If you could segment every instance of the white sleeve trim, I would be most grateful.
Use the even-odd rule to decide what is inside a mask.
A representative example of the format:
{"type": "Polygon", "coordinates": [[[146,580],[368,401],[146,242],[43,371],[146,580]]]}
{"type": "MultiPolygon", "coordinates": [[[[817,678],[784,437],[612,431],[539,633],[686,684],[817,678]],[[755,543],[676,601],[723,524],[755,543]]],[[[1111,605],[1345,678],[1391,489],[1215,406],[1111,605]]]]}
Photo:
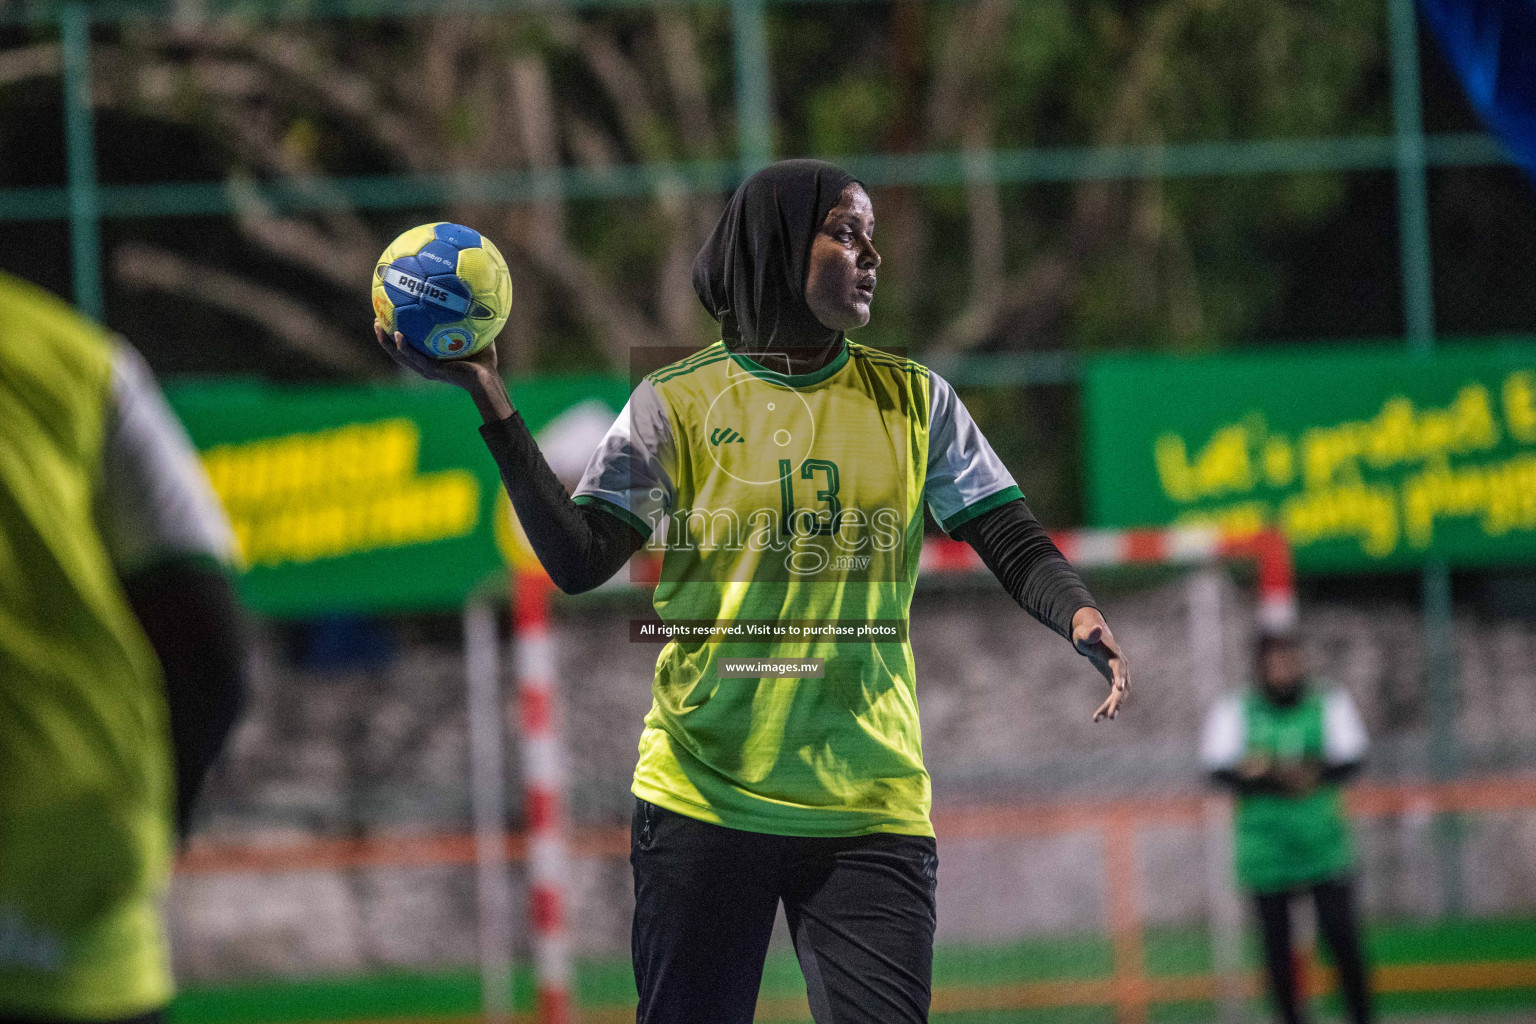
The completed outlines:
{"type": "Polygon", "coordinates": [[[233,563],[235,547],[230,526],[189,438],[164,399],[143,356],[126,343],[119,343],[113,357],[111,397],[103,457],[102,486],[96,513],[111,560],[120,575],[127,576],[165,558],[186,555],[209,557],[225,565],[233,563]]]}
{"type": "Polygon", "coordinates": [[[1233,769],[1242,759],[1247,744],[1246,721],[1241,696],[1229,695],[1214,705],[1206,717],[1200,740],[1200,761],[1209,772],[1233,769]]]}
{"type": "Polygon", "coordinates": [[[929,446],[925,485],[925,499],[939,524],[948,531],[953,520],[967,509],[1010,488],[1018,489],[1015,480],[998,457],[949,383],[930,370],[929,446]]]}
{"type": "Polygon", "coordinates": [[[674,500],[675,438],[664,406],[651,381],[641,381],[590,460],[575,493],[575,497],[589,496],[617,506],[645,524],[647,533],[656,532],[674,500]]]}
{"type": "Polygon", "coordinates": [[[1355,703],[1345,690],[1330,690],[1325,694],[1323,711],[1324,753],[1325,762],[1331,765],[1350,764],[1363,760],[1368,747],[1368,737],[1355,703]]]}

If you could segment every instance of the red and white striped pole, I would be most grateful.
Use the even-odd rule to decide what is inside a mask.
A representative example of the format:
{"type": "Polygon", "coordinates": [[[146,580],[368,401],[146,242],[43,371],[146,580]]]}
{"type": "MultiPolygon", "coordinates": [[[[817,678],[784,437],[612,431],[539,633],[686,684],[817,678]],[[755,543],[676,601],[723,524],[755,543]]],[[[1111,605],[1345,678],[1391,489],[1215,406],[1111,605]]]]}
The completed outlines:
{"type": "Polygon", "coordinates": [[[549,604],[553,585],[542,572],[515,572],[513,584],[513,629],[518,681],[521,748],[525,791],[525,833],[527,840],[528,887],[538,1020],[543,1024],[567,1024],[571,1020],[569,943],[566,928],[565,868],[568,862],[564,800],[564,770],[554,650],[550,632],[549,604]]]}
{"type": "Polygon", "coordinates": [[[1279,529],[1269,529],[1234,542],[1246,545],[1258,567],[1259,620],[1261,628],[1271,632],[1284,632],[1295,627],[1298,614],[1294,568],[1289,544],[1279,529]]]}

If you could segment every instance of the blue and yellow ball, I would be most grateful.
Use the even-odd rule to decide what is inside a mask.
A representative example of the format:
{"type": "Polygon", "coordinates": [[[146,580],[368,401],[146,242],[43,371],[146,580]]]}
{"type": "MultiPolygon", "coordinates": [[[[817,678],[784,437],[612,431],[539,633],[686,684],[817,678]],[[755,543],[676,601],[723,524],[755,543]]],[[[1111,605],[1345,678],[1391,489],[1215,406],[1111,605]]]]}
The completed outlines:
{"type": "Polygon", "coordinates": [[[473,355],[491,344],[507,320],[512,300],[512,285],[505,260],[490,239],[465,226],[441,221],[412,228],[396,238],[378,259],[371,296],[375,314],[388,332],[399,331],[414,348],[435,359],[456,359],[473,355]]]}

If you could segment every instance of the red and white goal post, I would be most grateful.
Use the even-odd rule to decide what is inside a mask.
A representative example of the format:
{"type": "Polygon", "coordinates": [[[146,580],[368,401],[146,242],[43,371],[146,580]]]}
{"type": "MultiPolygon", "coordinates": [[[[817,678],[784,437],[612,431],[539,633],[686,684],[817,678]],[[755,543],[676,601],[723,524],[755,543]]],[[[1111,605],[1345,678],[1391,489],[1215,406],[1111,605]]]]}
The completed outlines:
{"type": "MultiPolygon", "coordinates": [[[[522,573],[513,581],[513,638],[517,650],[518,704],[517,724],[521,741],[528,850],[529,945],[533,954],[536,1001],[541,1024],[566,1024],[571,1014],[571,973],[565,864],[568,845],[559,700],[549,604],[555,590],[542,573],[522,573]]],[[[1156,530],[1075,530],[1052,533],[1052,539],[1071,563],[1084,570],[1145,566],[1206,566],[1235,561],[1252,562],[1257,568],[1258,624],[1263,631],[1282,631],[1294,626],[1298,612],[1290,547],[1278,530],[1241,534],[1203,526],[1156,530]]],[[[923,575],[962,575],[988,572],[970,545],[944,536],[926,539],[919,564],[923,575]]],[[[1220,661],[1219,648],[1196,656],[1208,666],[1220,661]]],[[[1191,639],[1216,632],[1191,626],[1191,639]]]]}
{"type": "MultiPolygon", "coordinates": [[[[1068,561],[1080,569],[1099,569],[1141,566],[1205,566],[1228,562],[1252,562],[1257,569],[1258,627],[1267,632],[1283,632],[1295,626],[1297,609],[1294,572],[1289,544],[1277,529],[1241,533],[1206,527],[1183,527],[1165,529],[1111,530],[1076,530],[1053,532],[1051,537],[1068,561]]],[[[977,553],[965,542],[941,537],[926,541],[920,563],[923,574],[983,573],[987,571],[977,553]]]]}

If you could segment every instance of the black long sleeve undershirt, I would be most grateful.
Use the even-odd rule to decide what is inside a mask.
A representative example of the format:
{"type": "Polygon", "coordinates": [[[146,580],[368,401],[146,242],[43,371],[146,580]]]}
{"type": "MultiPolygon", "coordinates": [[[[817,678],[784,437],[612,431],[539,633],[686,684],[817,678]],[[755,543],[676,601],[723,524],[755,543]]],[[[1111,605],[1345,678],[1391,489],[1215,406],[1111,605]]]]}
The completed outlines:
{"type": "Polygon", "coordinates": [[[615,516],[590,506],[576,504],[548,465],[520,414],[515,412],[507,419],[482,425],[480,432],[495,460],[516,513],[537,557],[554,583],[565,593],[575,594],[591,590],[611,578],[646,540],[636,529],[615,516]]]}
{"type": "Polygon", "coordinates": [[[1073,615],[1083,607],[1097,607],[1081,578],[1057,548],[1021,497],[985,513],[960,527],[954,535],[972,546],[1005,589],[1022,608],[1039,621],[1070,640],[1073,615]]]}
{"type": "Polygon", "coordinates": [[[184,839],[190,828],[193,809],[206,776],[219,757],[246,700],[248,685],[246,663],[247,640],[244,618],[232,584],[222,571],[195,559],[177,559],[154,566],[123,581],[130,606],[159,658],[165,683],[176,774],[178,834],[184,839]]]}
{"type": "MultiPolygon", "coordinates": [[[[1240,776],[1235,769],[1222,769],[1211,772],[1212,783],[1227,788],[1240,795],[1273,794],[1288,795],[1287,791],[1279,782],[1267,775],[1256,779],[1246,779],[1240,776]]],[[[1361,771],[1364,762],[1358,761],[1324,764],[1321,769],[1318,782],[1323,785],[1340,785],[1350,780],[1361,771]]]]}

